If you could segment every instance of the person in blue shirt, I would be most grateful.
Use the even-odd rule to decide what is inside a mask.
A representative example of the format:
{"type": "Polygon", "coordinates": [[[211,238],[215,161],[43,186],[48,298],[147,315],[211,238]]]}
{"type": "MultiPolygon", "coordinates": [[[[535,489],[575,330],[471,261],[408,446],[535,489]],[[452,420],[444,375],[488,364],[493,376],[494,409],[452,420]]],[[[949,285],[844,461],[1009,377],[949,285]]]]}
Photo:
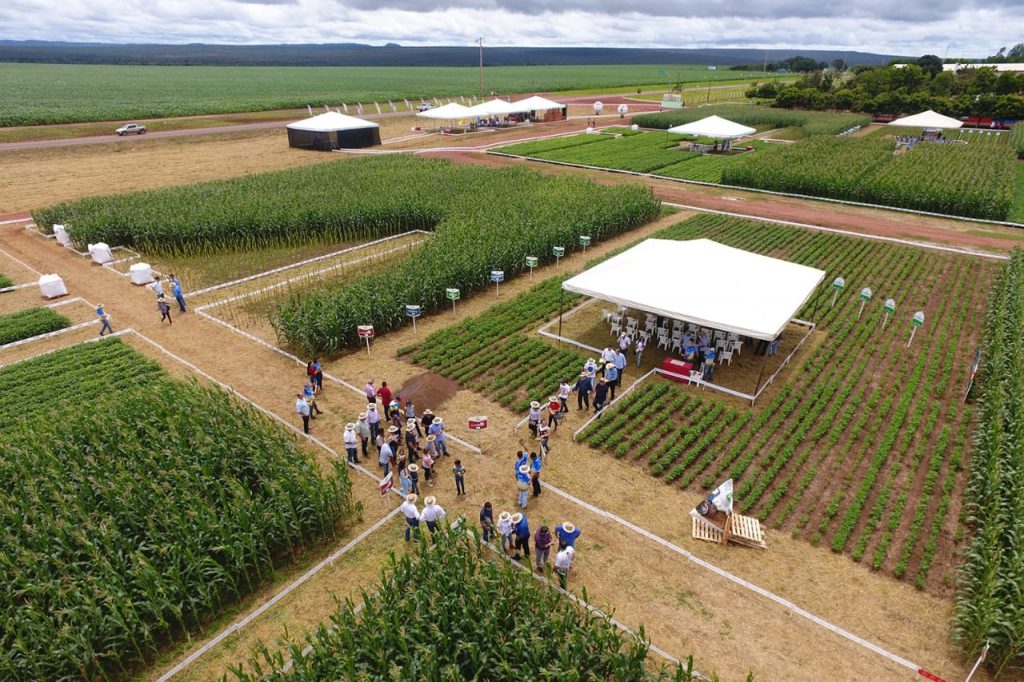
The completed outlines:
{"type": "Polygon", "coordinates": [[[621,350],[616,353],[614,363],[617,373],[616,385],[621,387],[622,378],[624,370],[627,365],[627,359],[625,353],[621,350]]]}
{"type": "Polygon", "coordinates": [[[614,400],[615,391],[618,381],[618,372],[614,364],[610,362],[606,364],[604,378],[605,378],[611,400],[614,400]]]}
{"type": "Polygon", "coordinates": [[[534,498],[540,495],[542,491],[540,481],[540,476],[542,465],[542,458],[536,453],[531,453],[529,467],[532,486],[532,494],[534,498]]]}
{"type": "Polygon", "coordinates": [[[604,377],[601,377],[598,381],[597,386],[595,387],[593,404],[595,412],[599,412],[602,410],[607,399],[608,391],[608,383],[604,377]]]}
{"type": "Polygon", "coordinates": [[[523,464],[518,469],[516,473],[516,479],[518,490],[518,498],[519,506],[524,509],[527,507],[528,494],[530,487],[531,478],[529,465],[523,464]]]}
{"type": "Polygon", "coordinates": [[[590,394],[593,389],[593,383],[590,375],[585,370],[580,376],[572,390],[577,392],[578,409],[583,410],[585,406],[589,410],[590,404],[590,394]]]}
{"type": "Polygon", "coordinates": [[[704,381],[710,382],[713,380],[716,356],[716,350],[714,346],[706,348],[703,377],[704,381]]]}
{"type": "Polygon", "coordinates": [[[106,332],[113,333],[114,332],[110,324],[110,316],[105,312],[103,304],[99,304],[96,310],[96,314],[101,322],[101,329],[98,336],[103,336],[106,332]]]}
{"type": "Polygon", "coordinates": [[[530,557],[529,543],[530,539],[530,531],[527,518],[524,513],[517,513],[512,515],[514,543],[516,554],[512,559],[519,560],[524,556],[528,561],[530,557]],[[522,549],[522,556],[518,553],[522,549]]]}
{"type": "Polygon", "coordinates": [[[559,540],[560,546],[573,547],[577,538],[581,535],[581,530],[576,528],[571,522],[563,522],[554,529],[559,540]]]}
{"type": "Polygon", "coordinates": [[[449,453],[447,449],[445,434],[443,426],[443,419],[439,416],[435,416],[428,427],[428,433],[435,436],[434,444],[436,453],[447,457],[449,453]]]}
{"type": "Polygon", "coordinates": [[[182,286],[180,281],[173,272],[170,277],[172,288],[172,293],[179,306],[181,314],[186,312],[186,305],[182,290],[182,286]]]}

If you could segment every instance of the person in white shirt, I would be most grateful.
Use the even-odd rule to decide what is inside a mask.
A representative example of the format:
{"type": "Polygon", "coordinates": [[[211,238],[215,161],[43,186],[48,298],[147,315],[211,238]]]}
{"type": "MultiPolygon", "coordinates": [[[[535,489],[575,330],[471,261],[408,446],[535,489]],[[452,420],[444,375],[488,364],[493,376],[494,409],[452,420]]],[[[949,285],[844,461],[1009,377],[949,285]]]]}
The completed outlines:
{"type": "Polygon", "coordinates": [[[512,541],[513,525],[511,521],[511,514],[507,511],[502,511],[499,515],[497,526],[497,532],[501,539],[502,552],[507,555],[509,546],[512,545],[512,541]]]}
{"type": "Polygon", "coordinates": [[[432,535],[437,531],[437,522],[445,518],[446,514],[443,508],[437,504],[435,496],[429,496],[425,498],[425,505],[420,516],[421,520],[425,522],[432,535]]]}
{"type": "Polygon", "coordinates": [[[618,340],[619,347],[623,352],[628,349],[631,342],[631,339],[628,333],[622,332],[618,340]]]}
{"type": "Polygon", "coordinates": [[[415,504],[418,497],[415,493],[409,493],[406,497],[400,509],[405,517],[407,524],[405,531],[405,539],[408,543],[414,534],[417,542],[419,535],[419,525],[421,515],[415,504]]]}
{"type": "Polygon", "coordinates": [[[568,412],[568,405],[567,401],[572,388],[564,378],[560,383],[557,396],[561,404],[562,413],[568,412]]]}
{"type": "Polygon", "coordinates": [[[555,570],[558,575],[560,585],[563,589],[567,589],[567,583],[568,575],[572,565],[575,551],[572,546],[566,546],[557,553],[555,561],[555,570]]]}
{"type": "Polygon", "coordinates": [[[641,357],[646,345],[642,337],[638,339],[635,346],[636,364],[639,368],[641,364],[641,357]]]}
{"type": "Polygon", "coordinates": [[[376,403],[376,390],[374,386],[374,379],[368,379],[365,388],[365,394],[368,403],[376,403]]]}
{"type": "Polygon", "coordinates": [[[347,461],[354,464],[358,463],[357,451],[359,438],[356,432],[356,423],[348,423],[345,427],[343,438],[344,443],[347,454],[347,461]]]}
{"type": "Polygon", "coordinates": [[[305,434],[309,434],[310,407],[302,394],[296,394],[296,403],[295,405],[296,413],[300,415],[303,423],[303,429],[305,434]]]}

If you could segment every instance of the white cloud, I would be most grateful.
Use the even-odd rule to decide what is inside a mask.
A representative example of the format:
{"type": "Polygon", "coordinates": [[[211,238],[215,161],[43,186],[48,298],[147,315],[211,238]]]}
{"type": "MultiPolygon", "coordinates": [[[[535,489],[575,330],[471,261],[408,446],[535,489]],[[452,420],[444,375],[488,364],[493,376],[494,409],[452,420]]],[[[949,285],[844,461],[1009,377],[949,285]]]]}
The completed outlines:
{"type": "Polygon", "coordinates": [[[931,53],[953,56],[984,56],[1024,38],[1024,11],[1019,0],[989,3],[982,9],[948,0],[916,1],[905,3],[871,0],[860,3],[810,3],[799,0],[772,0],[747,4],[738,12],[723,0],[708,0],[699,4],[677,0],[639,0],[629,3],[589,0],[566,0],[556,3],[534,0],[398,0],[384,6],[374,0],[253,0],[159,0],[124,12],[125,4],[111,0],[63,0],[59,11],[54,11],[49,0],[10,0],[0,5],[0,38],[74,41],[243,44],[280,43],[398,42],[404,45],[470,45],[481,35],[489,46],[579,46],[689,48],[714,47],[837,49],[913,55],[931,53]]]}

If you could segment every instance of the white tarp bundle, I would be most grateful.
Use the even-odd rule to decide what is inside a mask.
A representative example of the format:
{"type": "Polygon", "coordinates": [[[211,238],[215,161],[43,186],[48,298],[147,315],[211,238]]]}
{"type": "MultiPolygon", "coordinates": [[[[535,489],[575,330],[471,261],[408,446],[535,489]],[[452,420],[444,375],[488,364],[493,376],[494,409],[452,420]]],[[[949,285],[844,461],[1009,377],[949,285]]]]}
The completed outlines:
{"type": "Polygon", "coordinates": [[[733,139],[754,134],[756,129],[733,122],[718,116],[714,115],[686,124],[669,128],[667,132],[684,135],[722,139],[733,139]]]}
{"type": "Polygon", "coordinates": [[[555,102],[539,96],[533,96],[526,99],[515,102],[515,105],[525,108],[525,111],[545,111],[555,109],[563,109],[566,105],[555,102]]]}
{"type": "Polygon", "coordinates": [[[471,112],[469,108],[457,103],[450,103],[418,113],[415,116],[419,117],[437,120],[458,120],[476,117],[471,112]]]}
{"type": "Polygon", "coordinates": [[[563,289],[632,308],[758,339],[774,340],[812,294],[826,274],[820,270],[730,247],[707,239],[685,241],[648,239],[636,246],[564,282],[563,289]]]}
{"type": "Polygon", "coordinates": [[[905,127],[936,128],[944,129],[959,128],[963,127],[963,122],[930,110],[921,113],[897,119],[889,123],[888,126],[905,127]]]}
{"type": "Polygon", "coordinates": [[[319,132],[326,132],[380,127],[377,123],[349,116],[336,112],[330,111],[301,121],[289,124],[285,127],[296,130],[319,132]]]}
{"type": "Polygon", "coordinates": [[[733,499],[734,485],[732,477],[709,494],[695,508],[690,511],[690,516],[709,523],[717,529],[721,531],[724,525],[724,516],[733,513],[733,499]]]}

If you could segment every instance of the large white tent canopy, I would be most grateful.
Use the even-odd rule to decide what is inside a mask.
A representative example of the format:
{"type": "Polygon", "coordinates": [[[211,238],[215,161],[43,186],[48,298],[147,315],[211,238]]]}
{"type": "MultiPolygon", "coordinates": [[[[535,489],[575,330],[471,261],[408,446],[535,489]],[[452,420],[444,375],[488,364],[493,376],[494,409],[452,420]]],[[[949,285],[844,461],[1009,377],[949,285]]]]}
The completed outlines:
{"type": "Polygon", "coordinates": [[[533,110],[518,103],[511,103],[507,101],[496,98],[489,101],[481,103],[469,108],[470,115],[475,116],[501,116],[518,113],[525,113],[533,110]]]}
{"type": "Polygon", "coordinates": [[[380,127],[377,123],[349,116],[336,112],[330,111],[304,120],[289,124],[285,127],[290,129],[317,132],[325,132],[380,127]]]}
{"type": "Polygon", "coordinates": [[[514,104],[525,109],[525,111],[545,111],[564,108],[566,105],[555,102],[536,95],[516,102],[514,104]]]}
{"type": "Polygon", "coordinates": [[[945,116],[930,110],[921,113],[897,119],[889,123],[890,126],[950,129],[959,128],[963,127],[963,122],[953,118],[945,116]]]}
{"type": "Polygon", "coordinates": [[[703,119],[686,124],[669,128],[667,132],[677,134],[720,139],[733,139],[754,134],[756,129],[733,122],[716,115],[712,115],[703,119]]]}
{"type": "Polygon", "coordinates": [[[636,246],[564,282],[563,289],[629,307],[757,339],[772,340],[778,337],[808,299],[825,276],[824,271],[722,245],[707,238],[687,241],[648,239],[636,246]]]}
{"type": "Polygon", "coordinates": [[[457,103],[449,103],[439,107],[420,112],[415,115],[419,117],[437,120],[457,120],[475,117],[469,108],[457,103]]]}

